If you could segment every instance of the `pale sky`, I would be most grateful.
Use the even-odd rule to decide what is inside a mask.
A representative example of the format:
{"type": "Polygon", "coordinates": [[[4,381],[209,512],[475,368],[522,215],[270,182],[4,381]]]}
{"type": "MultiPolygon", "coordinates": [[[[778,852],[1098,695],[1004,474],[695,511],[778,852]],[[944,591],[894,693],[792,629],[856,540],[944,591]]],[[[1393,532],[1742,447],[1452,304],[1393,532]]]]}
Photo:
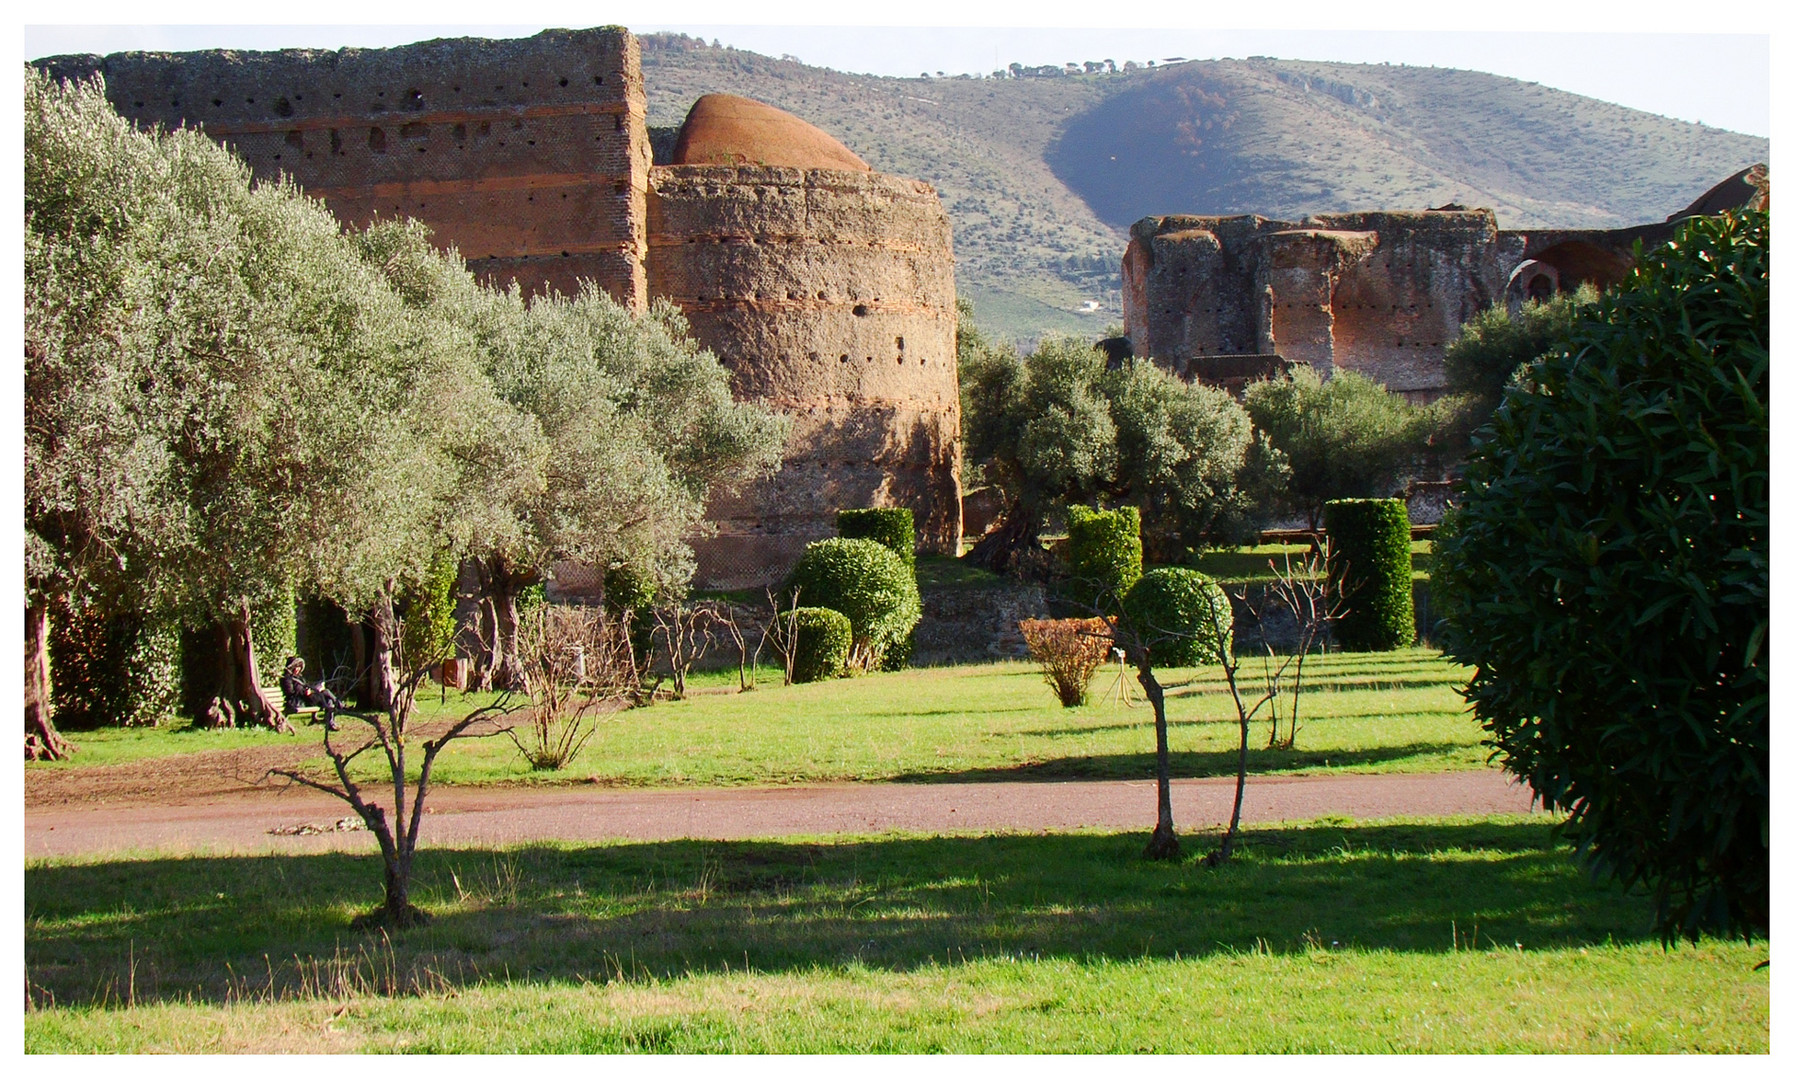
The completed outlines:
{"type": "MultiPolygon", "coordinates": [[[[913,0],[900,12],[882,8],[877,16],[906,26],[843,25],[872,19],[810,0],[748,4],[698,0],[521,3],[518,23],[475,22],[494,8],[451,0],[421,6],[402,0],[379,7],[385,24],[355,22],[368,5],[331,0],[307,4],[321,19],[316,25],[231,25],[252,9],[215,0],[130,4],[83,0],[56,13],[91,20],[87,25],[26,25],[23,34],[25,59],[61,53],[242,48],[385,46],[444,36],[524,37],[548,26],[625,25],[639,33],[674,30],[773,56],[793,55],[806,63],[859,73],[913,77],[925,71],[984,74],[1015,61],[1029,66],[1070,61],[1268,56],[1290,59],[1401,63],[1463,68],[1506,75],[1676,118],[1761,136],[1771,133],[1771,40],[1769,35],[1687,33],[1689,5],[1589,2],[1553,9],[1553,33],[1524,32],[1490,18],[1491,13],[1534,10],[1521,5],[1485,5],[1467,14],[1436,3],[1329,4],[1284,0],[1276,8],[1286,28],[1252,28],[1251,20],[1190,11],[1198,4],[1135,0],[1122,13],[1094,4],[913,0]]],[[[1769,25],[1749,16],[1755,4],[1728,3],[1724,26],[1769,25]]]]}

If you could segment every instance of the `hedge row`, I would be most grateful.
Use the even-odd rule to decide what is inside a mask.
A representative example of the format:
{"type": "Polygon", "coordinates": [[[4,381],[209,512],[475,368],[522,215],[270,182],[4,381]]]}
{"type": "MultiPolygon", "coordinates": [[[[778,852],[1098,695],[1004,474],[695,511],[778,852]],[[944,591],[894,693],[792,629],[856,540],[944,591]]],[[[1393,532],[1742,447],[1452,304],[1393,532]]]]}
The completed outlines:
{"type": "Polygon", "coordinates": [[[1335,643],[1347,651],[1384,651],[1411,646],[1415,639],[1415,613],[1413,600],[1410,522],[1405,502],[1400,499],[1349,499],[1329,501],[1325,507],[1326,530],[1330,543],[1330,583],[1342,598],[1344,611],[1333,627],[1335,643]]]}
{"type": "Polygon", "coordinates": [[[1067,545],[1069,568],[1068,596],[1076,603],[1094,610],[1112,612],[1142,574],[1141,518],[1137,507],[1126,506],[1106,511],[1078,505],[1068,507],[1068,538],[1067,545]]]}

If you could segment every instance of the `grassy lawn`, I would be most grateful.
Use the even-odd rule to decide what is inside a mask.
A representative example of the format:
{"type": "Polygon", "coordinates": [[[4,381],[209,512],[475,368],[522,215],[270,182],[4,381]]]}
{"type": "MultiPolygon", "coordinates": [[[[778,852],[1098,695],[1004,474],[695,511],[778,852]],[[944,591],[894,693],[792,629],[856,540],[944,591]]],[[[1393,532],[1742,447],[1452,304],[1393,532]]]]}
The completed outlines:
{"type": "MultiPolygon", "coordinates": [[[[1138,778],[1152,775],[1152,716],[1130,675],[1135,708],[1111,702],[1064,710],[1031,664],[1015,662],[913,670],[787,688],[769,671],[753,693],[736,693],[734,671],[695,677],[692,697],[610,715],[573,765],[557,773],[533,773],[504,738],[459,742],[439,759],[437,775],[445,783],[588,782],[634,786],[779,784],[846,781],[941,782],[1012,779],[1138,778]]],[[[1249,767],[1257,775],[1330,772],[1422,772],[1485,767],[1481,733],[1455,689],[1468,674],[1427,649],[1383,654],[1334,654],[1309,660],[1301,704],[1302,728],[1294,751],[1264,751],[1267,726],[1256,724],[1249,767]]],[[[1235,717],[1217,668],[1161,671],[1167,687],[1173,772],[1180,777],[1229,775],[1234,767],[1235,717]]],[[[72,763],[27,768],[77,768],[134,758],[289,739],[266,732],[211,733],[172,728],[83,733],[72,763]]],[[[427,709],[452,713],[488,699],[451,694],[446,707],[430,696],[427,709]]],[[[1096,698],[1116,683],[1113,665],[1093,684],[1096,698]]],[[[299,737],[315,741],[318,729],[306,728],[299,737]]]]}
{"type": "Polygon", "coordinates": [[[372,856],[333,855],[27,862],[25,873],[26,1050],[39,1051],[414,1049],[500,1051],[1767,1051],[1767,945],[1719,941],[1665,950],[1648,937],[1645,901],[1590,879],[1536,818],[1312,823],[1250,829],[1238,861],[1218,869],[1140,860],[1141,834],[844,837],[807,841],[629,843],[421,852],[416,898],[437,915],[433,925],[389,939],[348,932],[347,918],[376,900],[380,867],[372,856]]]}
{"type": "MultiPolygon", "coordinates": [[[[1203,552],[1197,559],[1193,567],[1226,584],[1266,584],[1274,579],[1273,563],[1282,571],[1287,556],[1291,567],[1297,569],[1309,548],[1303,544],[1263,544],[1203,552]]],[[[1411,540],[1411,555],[1414,580],[1430,582],[1433,551],[1433,540],[1411,540]]]]}

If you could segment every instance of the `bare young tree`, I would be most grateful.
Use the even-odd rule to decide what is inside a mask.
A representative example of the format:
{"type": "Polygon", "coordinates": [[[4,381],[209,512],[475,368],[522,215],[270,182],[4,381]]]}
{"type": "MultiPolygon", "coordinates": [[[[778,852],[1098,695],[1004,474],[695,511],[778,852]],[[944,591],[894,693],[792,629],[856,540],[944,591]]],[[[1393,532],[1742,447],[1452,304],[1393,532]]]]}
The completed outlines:
{"type": "Polygon", "coordinates": [[[762,632],[762,646],[770,640],[776,653],[782,659],[784,685],[793,685],[798,641],[798,628],[795,614],[798,609],[801,589],[794,587],[791,591],[791,603],[789,608],[781,612],[778,595],[771,587],[766,592],[772,615],[762,632]]]}
{"type": "MultiPolygon", "coordinates": [[[[1300,562],[1293,564],[1287,551],[1280,566],[1277,560],[1269,560],[1274,578],[1267,595],[1291,615],[1298,630],[1294,652],[1295,668],[1290,686],[1290,708],[1288,720],[1281,738],[1277,706],[1283,692],[1282,677],[1288,668],[1288,662],[1274,669],[1269,661],[1273,651],[1266,643],[1266,686],[1273,692],[1271,729],[1267,749],[1293,750],[1299,727],[1299,713],[1304,665],[1307,656],[1323,638],[1328,628],[1341,614],[1344,605],[1339,585],[1327,572],[1332,552],[1324,535],[1319,546],[1308,550],[1300,562]]],[[[1260,622],[1263,642],[1265,623],[1260,622]]]]}
{"type": "Polygon", "coordinates": [[[717,605],[706,603],[692,605],[677,600],[653,607],[652,612],[655,623],[654,637],[664,648],[675,700],[685,698],[687,677],[692,666],[704,657],[713,643],[723,617],[717,605]]]}
{"type": "MultiPolygon", "coordinates": [[[[410,901],[410,889],[414,859],[434,763],[444,747],[462,737],[490,737],[504,732],[509,726],[504,719],[518,708],[508,695],[472,711],[420,743],[422,754],[416,783],[408,783],[408,750],[420,733],[412,725],[417,690],[438,657],[423,658],[409,665],[401,654],[399,667],[406,673],[398,680],[386,710],[337,713],[339,717],[359,722],[367,729],[360,736],[339,734],[326,726],[322,741],[335,781],[298,767],[276,768],[268,774],[341,798],[350,805],[378,840],[384,865],[384,899],[381,906],[354,919],[354,928],[405,928],[428,923],[429,915],[410,901]],[[351,773],[352,764],[365,753],[378,749],[384,756],[391,781],[391,806],[382,805],[351,773]]],[[[389,641],[400,641],[398,624],[394,620],[383,628],[389,641]]],[[[376,608],[376,618],[393,620],[391,607],[376,608]]]]}

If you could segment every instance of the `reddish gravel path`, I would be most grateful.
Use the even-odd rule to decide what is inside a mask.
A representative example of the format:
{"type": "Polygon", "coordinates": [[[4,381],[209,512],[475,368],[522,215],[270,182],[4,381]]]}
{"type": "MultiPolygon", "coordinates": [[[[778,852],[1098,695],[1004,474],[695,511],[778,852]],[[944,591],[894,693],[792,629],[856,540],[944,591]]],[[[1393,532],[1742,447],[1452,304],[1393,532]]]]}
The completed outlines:
{"type": "MultiPolygon", "coordinates": [[[[848,784],[767,788],[621,790],[584,787],[541,789],[440,789],[431,793],[421,842],[426,846],[475,846],[553,840],[705,838],[718,840],[805,834],[1067,829],[1085,827],[1148,829],[1155,813],[1151,781],[941,783],[937,784],[848,784]]],[[[27,857],[133,851],[252,852],[373,851],[374,839],[362,831],[280,836],[269,831],[307,825],[328,827],[348,813],[347,805],[317,792],[260,790],[210,793],[190,800],[116,805],[26,803],[24,844],[27,857]]],[[[1529,811],[1532,793],[1493,769],[1439,774],[1343,775],[1249,779],[1242,818],[1255,822],[1308,819],[1336,813],[1359,818],[1529,811]]],[[[1174,816],[1182,830],[1226,825],[1234,782],[1222,778],[1173,781],[1174,816]]]]}

